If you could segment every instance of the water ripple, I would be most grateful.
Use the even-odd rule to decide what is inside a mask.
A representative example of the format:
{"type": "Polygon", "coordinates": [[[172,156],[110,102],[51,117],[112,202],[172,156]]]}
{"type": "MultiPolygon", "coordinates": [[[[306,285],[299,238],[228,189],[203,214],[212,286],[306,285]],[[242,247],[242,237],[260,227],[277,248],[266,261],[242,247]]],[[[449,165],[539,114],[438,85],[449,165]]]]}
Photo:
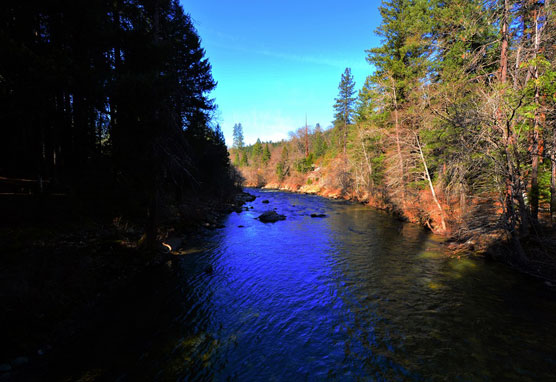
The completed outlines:
{"type": "Polygon", "coordinates": [[[173,351],[141,360],[143,364],[156,364],[156,378],[194,380],[385,380],[556,380],[556,344],[548,338],[556,337],[556,303],[552,295],[536,293],[539,285],[498,265],[480,261],[451,259],[444,253],[439,240],[415,225],[399,222],[386,215],[361,206],[312,196],[250,190],[257,198],[248,212],[231,214],[224,223],[226,228],[208,233],[190,244],[205,250],[177,260],[182,268],[182,294],[183,312],[178,316],[175,330],[153,347],[171,344],[173,351]],[[287,220],[265,225],[255,218],[268,208],[287,215],[287,220]],[[310,213],[326,213],[326,218],[311,219],[310,213]],[[203,271],[207,265],[213,266],[212,275],[203,271]]]}

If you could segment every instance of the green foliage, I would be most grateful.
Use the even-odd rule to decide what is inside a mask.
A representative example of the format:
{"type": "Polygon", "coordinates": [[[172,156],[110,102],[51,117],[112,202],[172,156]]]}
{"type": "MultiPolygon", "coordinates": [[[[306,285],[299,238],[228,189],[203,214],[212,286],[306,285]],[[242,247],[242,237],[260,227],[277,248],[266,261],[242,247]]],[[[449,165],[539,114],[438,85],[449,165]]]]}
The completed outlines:
{"type": "Polygon", "coordinates": [[[219,126],[213,126],[210,120],[216,106],[209,95],[216,85],[205,52],[191,18],[177,1],[151,1],[57,2],[44,6],[37,2],[8,1],[3,3],[0,15],[0,31],[2,47],[2,64],[0,68],[0,126],[14,126],[10,129],[0,129],[0,160],[4,176],[48,180],[66,193],[112,201],[117,208],[126,208],[137,216],[153,210],[158,195],[164,194],[168,203],[179,202],[183,195],[197,187],[207,194],[226,193],[231,182],[228,152],[219,126]]]}
{"type": "Polygon", "coordinates": [[[435,73],[443,80],[450,82],[463,76],[473,76],[494,71],[493,63],[497,61],[495,56],[497,53],[490,41],[496,41],[499,33],[489,16],[488,4],[479,0],[451,0],[446,3],[440,2],[436,4],[431,11],[434,22],[432,26],[432,34],[439,43],[435,49],[439,59],[432,63],[435,73]],[[481,56],[476,56],[477,52],[482,52],[481,56]]]}
{"type": "Polygon", "coordinates": [[[382,153],[378,155],[371,158],[371,163],[373,168],[373,172],[370,176],[371,180],[376,184],[382,184],[384,180],[385,166],[386,155],[382,153]]]}
{"type": "Polygon", "coordinates": [[[355,120],[360,123],[368,122],[374,112],[373,108],[375,103],[373,99],[378,97],[374,90],[374,86],[371,80],[370,76],[366,78],[363,88],[359,90],[355,108],[355,120]]]}
{"type": "Polygon", "coordinates": [[[350,68],[346,68],[341,77],[341,80],[338,87],[339,91],[338,97],[335,100],[334,108],[336,112],[334,124],[339,126],[340,125],[351,124],[353,120],[355,97],[353,97],[355,93],[355,82],[350,68]]]}
{"type": "Polygon", "coordinates": [[[282,181],[287,174],[287,168],[285,163],[281,161],[277,163],[276,168],[276,173],[278,176],[280,181],[282,181]]]}
{"type": "Polygon", "coordinates": [[[286,144],[283,144],[280,160],[276,165],[276,173],[278,176],[280,181],[282,181],[289,173],[289,168],[288,164],[289,152],[286,144]]]}
{"type": "Polygon", "coordinates": [[[249,166],[249,162],[247,152],[245,151],[243,151],[241,157],[240,166],[249,166]]]}
{"type": "Polygon", "coordinates": [[[335,119],[333,122],[336,129],[336,139],[335,141],[338,147],[342,147],[344,154],[346,150],[348,131],[349,125],[353,122],[355,98],[353,97],[355,93],[355,83],[350,68],[346,68],[344,73],[342,74],[340,83],[338,87],[339,91],[339,94],[335,101],[334,107],[335,111],[335,119]]]}
{"type": "Polygon", "coordinates": [[[544,161],[540,167],[539,181],[540,201],[546,203],[550,203],[550,186],[551,176],[550,165],[550,161],[544,161]]]}
{"type": "MultiPolygon", "coordinates": [[[[291,141],[272,143],[281,153],[275,172],[282,181],[293,170],[306,175],[317,162],[327,176],[327,182],[364,194],[370,191],[401,209],[420,194],[429,192],[440,215],[448,216],[450,206],[460,203],[463,212],[471,197],[491,198],[499,191],[501,200],[507,200],[505,220],[509,227],[525,226],[529,220],[526,215],[534,198],[522,199],[531,187],[537,161],[540,202],[548,203],[550,195],[550,157],[556,162],[556,56],[552,47],[556,34],[554,21],[555,7],[544,2],[509,2],[508,15],[509,25],[507,58],[502,53],[503,2],[472,0],[384,0],[379,8],[383,20],[376,32],[382,39],[381,46],[368,50],[367,60],[374,68],[355,98],[355,83],[348,67],[342,75],[334,105],[335,117],[333,129],[322,131],[318,125],[309,136],[311,155],[305,159],[304,133],[293,134],[291,141]],[[508,80],[502,81],[500,65],[508,58],[508,80]],[[535,41],[535,16],[542,32],[535,41]],[[512,184],[511,196],[506,195],[508,182],[512,184]]],[[[251,148],[258,158],[261,151],[262,165],[268,164],[267,147],[256,144],[251,148]]],[[[306,183],[315,182],[311,176],[306,183]]]]}
{"type": "Polygon", "coordinates": [[[286,162],[288,160],[289,156],[289,152],[288,148],[286,144],[284,144],[282,149],[281,156],[281,161],[286,162]]]}
{"type": "Polygon", "coordinates": [[[311,145],[315,159],[324,156],[328,148],[328,144],[327,143],[323,132],[319,124],[317,124],[312,135],[312,143],[311,145]]]}
{"type": "Polygon", "coordinates": [[[243,130],[241,123],[235,123],[233,129],[233,147],[240,150],[243,149],[244,145],[244,141],[243,130]]]}
{"type": "Polygon", "coordinates": [[[268,142],[267,144],[265,144],[262,155],[262,159],[263,165],[265,165],[269,162],[271,158],[271,154],[268,146],[268,142]]]}
{"type": "Polygon", "coordinates": [[[253,145],[252,150],[252,157],[255,161],[259,161],[260,157],[261,158],[263,151],[263,147],[261,142],[260,139],[257,139],[256,143],[253,145]]]}
{"type": "Polygon", "coordinates": [[[301,173],[306,173],[312,170],[313,163],[314,161],[314,157],[312,153],[308,156],[309,157],[298,159],[300,160],[295,161],[294,166],[295,170],[301,173]]]}
{"type": "Polygon", "coordinates": [[[400,104],[407,100],[416,80],[425,77],[428,64],[428,51],[432,26],[426,21],[430,19],[430,8],[427,1],[397,0],[383,1],[379,9],[383,21],[375,33],[383,38],[383,45],[379,47],[368,50],[367,61],[375,67],[375,73],[370,77],[374,86],[384,89],[388,93],[395,94],[396,102],[400,104]]]}

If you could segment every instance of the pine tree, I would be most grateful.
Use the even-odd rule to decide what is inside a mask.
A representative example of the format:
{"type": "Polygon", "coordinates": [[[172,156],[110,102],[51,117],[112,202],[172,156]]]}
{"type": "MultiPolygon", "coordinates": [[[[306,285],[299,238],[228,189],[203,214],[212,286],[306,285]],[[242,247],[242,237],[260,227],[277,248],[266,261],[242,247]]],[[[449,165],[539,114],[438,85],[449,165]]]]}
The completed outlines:
{"type": "Polygon", "coordinates": [[[318,158],[324,155],[325,154],[328,147],[323,133],[319,123],[318,125],[318,122],[314,130],[313,137],[313,152],[316,158],[318,158]]]}
{"type": "Polygon", "coordinates": [[[262,161],[265,166],[271,159],[271,155],[268,144],[269,143],[265,144],[264,149],[262,155],[262,161]]]}
{"type": "Polygon", "coordinates": [[[382,23],[376,31],[376,34],[383,38],[383,45],[379,47],[368,50],[367,61],[375,67],[375,73],[371,78],[374,83],[380,86],[395,87],[389,93],[395,93],[396,101],[400,106],[409,96],[411,89],[415,84],[415,80],[424,78],[429,65],[427,54],[430,50],[430,35],[432,28],[430,13],[430,5],[428,1],[420,0],[384,0],[379,8],[382,19],[382,23]]]}
{"type": "Polygon", "coordinates": [[[234,158],[233,165],[237,167],[240,166],[241,162],[240,158],[240,154],[238,150],[236,150],[235,153],[234,158]]]}
{"type": "Polygon", "coordinates": [[[409,124],[404,121],[420,121],[415,107],[411,110],[409,105],[416,106],[421,101],[416,90],[424,83],[428,81],[431,68],[430,56],[432,43],[431,39],[432,23],[430,2],[423,0],[385,0],[379,8],[382,18],[382,22],[376,32],[383,40],[382,46],[368,50],[367,61],[374,66],[375,70],[374,74],[370,76],[363,97],[378,97],[380,101],[376,106],[378,114],[376,119],[383,128],[389,129],[393,127],[393,143],[396,153],[396,161],[391,163],[390,169],[391,173],[390,178],[392,182],[397,184],[402,204],[406,201],[406,185],[410,181],[409,176],[408,161],[412,164],[419,162],[410,158],[413,148],[403,144],[412,139],[406,137],[411,134],[408,127],[417,128],[418,124],[409,124]]]}
{"type": "Polygon", "coordinates": [[[244,146],[244,142],[243,129],[241,123],[237,123],[239,124],[234,124],[233,131],[233,147],[237,149],[242,150],[244,146]]]}
{"type": "Polygon", "coordinates": [[[495,71],[495,50],[490,42],[495,40],[497,36],[497,31],[491,20],[492,11],[483,0],[450,0],[435,5],[431,12],[433,17],[432,26],[432,37],[435,42],[434,53],[436,57],[434,64],[435,80],[440,81],[453,82],[465,76],[472,78],[478,75],[495,71]]]}
{"type": "Polygon", "coordinates": [[[249,163],[247,154],[244,150],[242,153],[240,165],[243,166],[249,166],[249,163]]]}
{"type": "Polygon", "coordinates": [[[346,147],[348,131],[348,127],[352,122],[354,111],[354,105],[356,98],[354,97],[355,91],[355,83],[350,68],[346,68],[343,74],[342,74],[340,83],[338,87],[339,91],[339,95],[335,100],[334,108],[336,112],[335,116],[334,125],[341,129],[343,151],[344,157],[346,154],[346,147]]]}
{"type": "Polygon", "coordinates": [[[221,131],[211,128],[211,118],[215,105],[209,94],[216,85],[211,73],[211,68],[191,19],[176,0],[142,1],[137,0],[87,3],[81,0],[70,2],[55,2],[47,6],[37,1],[23,3],[11,0],[0,4],[1,63],[0,68],[0,125],[14,127],[10,129],[0,129],[0,161],[4,175],[49,180],[48,184],[57,184],[65,192],[82,197],[112,199],[125,195],[114,207],[146,210],[152,239],[160,190],[176,196],[165,198],[169,203],[179,202],[182,191],[203,188],[207,195],[229,191],[225,183],[232,184],[229,174],[229,159],[221,131]]]}
{"type": "Polygon", "coordinates": [[[253,146],[252,151],[253,154],[252,154],[255,161],[258,161],[261,156],[262,156],[263,150],[262,144],[259,138],[258,138],[256,142],[253,146]]]}

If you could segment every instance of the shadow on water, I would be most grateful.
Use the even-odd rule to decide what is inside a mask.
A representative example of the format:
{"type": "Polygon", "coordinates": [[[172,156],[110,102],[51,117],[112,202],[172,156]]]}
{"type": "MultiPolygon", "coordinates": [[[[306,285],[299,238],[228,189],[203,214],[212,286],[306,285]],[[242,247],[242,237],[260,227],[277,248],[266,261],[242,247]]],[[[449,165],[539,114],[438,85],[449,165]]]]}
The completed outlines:
{"type": "Polygon", "coordinates": [[[400,222],[391,217],[360,205],[328,200],[314,196],[250,190],[257,198],[249,211],[228,215],[221,230],[209,231],[189,241],[183,255],[175,258],[172,276],[162,273],[145,282],[121,317],[131,321],[112,326],[121,329],[106,329],[96,344],[95,356],[68,375],[119,378],[123,380],[301,380],[548,380],[556,378],[556,344],[551,340],[556,334],[556,303],[552,291],[499,265],[479,260],[450,258],[444,251],[439,238],[414,225],[400,222]],[[255,218],[269,208],[286,215],[287,220],[264,225],[255,218]],[[326,214],[326,218],[311,218],[311,213],[326,214]]]}

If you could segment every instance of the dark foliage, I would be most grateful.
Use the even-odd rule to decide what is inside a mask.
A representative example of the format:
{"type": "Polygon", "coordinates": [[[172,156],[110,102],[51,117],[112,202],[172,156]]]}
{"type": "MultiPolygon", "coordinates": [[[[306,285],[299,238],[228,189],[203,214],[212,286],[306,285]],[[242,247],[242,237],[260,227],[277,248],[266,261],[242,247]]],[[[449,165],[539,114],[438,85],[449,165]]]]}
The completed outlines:
{"type": "Polygon", "coordinates": [[[190,17],[175,0],[46,1],[3,1],[0,11],[0,177],[30,180],[41,185],[32,192],[61,193],[80,201],[98,201],[134,214],[154,217],[159,202],[179,203],[185,195],[223,193],[235,186],[231,180],[228,155],[220,128],[211,128],[211,114],[215,107],[208,94],[216,85],[211,74],[211,68],[190,17]]]}

